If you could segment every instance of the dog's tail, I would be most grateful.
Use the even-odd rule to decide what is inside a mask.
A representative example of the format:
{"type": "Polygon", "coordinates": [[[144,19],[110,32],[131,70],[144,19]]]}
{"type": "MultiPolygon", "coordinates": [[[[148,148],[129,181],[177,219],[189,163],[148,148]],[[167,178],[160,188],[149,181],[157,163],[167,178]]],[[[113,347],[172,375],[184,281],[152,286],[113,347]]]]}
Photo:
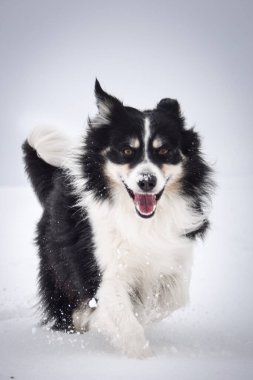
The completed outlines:
{"type": "Polygon", "coordinates": [[[57,172],[60,172],[64,166],[64,162],[66,158],[69,147],[69,140],[59,132],[52,129],[37,127],[32,132],[28,139],[23,143],[22,147],[24,155],[25,167],[26,171],[36,193],[42,205],[44,205],[49,194],[53,187],[53,179],[57,172]]]}

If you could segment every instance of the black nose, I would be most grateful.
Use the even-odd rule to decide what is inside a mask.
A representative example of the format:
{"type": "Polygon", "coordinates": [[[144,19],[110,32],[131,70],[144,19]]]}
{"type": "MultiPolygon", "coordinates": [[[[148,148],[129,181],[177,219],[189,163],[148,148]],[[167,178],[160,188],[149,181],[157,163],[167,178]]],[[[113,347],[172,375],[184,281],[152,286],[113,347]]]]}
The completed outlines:
{"type": "Polygon", "coordinates": [[[138,185],[142,191],[147,192],[151,192],[149,191],[153,190],[156,185],[157,181],[157,179],[154,175],[150,174],[143,174],[142,176],[141,174],[141,178],[138,182],[138,185]]]}

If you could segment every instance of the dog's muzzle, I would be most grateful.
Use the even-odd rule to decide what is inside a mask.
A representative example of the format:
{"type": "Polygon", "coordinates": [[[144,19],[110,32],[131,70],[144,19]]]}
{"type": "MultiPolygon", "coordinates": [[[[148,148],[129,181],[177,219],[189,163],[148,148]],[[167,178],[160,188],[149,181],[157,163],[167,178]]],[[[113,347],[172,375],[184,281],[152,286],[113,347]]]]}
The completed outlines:
{"type": "Polygon", "coordinates": [[[124,181],[123,182],[130,196],[133,200],[137,214],[143,218],[149,218],[153,216],[156,210],[158,200],[159,200],[162,194],[164,189],[162,189],[158,194],[151,192],[155,187],[157,183],[157,179],[154,175],[150,174],[143,174],[138,177],[137,183],[140,190],[139,192],[135,192],[128,187],[124,181]]]}

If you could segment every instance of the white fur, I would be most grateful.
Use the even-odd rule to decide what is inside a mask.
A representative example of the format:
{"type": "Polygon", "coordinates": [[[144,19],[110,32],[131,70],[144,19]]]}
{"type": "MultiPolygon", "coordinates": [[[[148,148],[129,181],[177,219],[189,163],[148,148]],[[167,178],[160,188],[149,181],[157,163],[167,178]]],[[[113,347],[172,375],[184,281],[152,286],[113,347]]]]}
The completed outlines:
{"type": "MultiPolygon", "coordinates": [[[[182,197],[175,192],[165,191],[159,202],[154,216],[149,219],[143,219],[137,215],[133,202],[125,189],[121,179],[122,173],[118,173],[119,166],[108,162],[105,169],[113,184],[113,202],[109,201],[97,202],[93,197],[92,192],[84,194],[85,182],[78,158],[83,148],[77,145],[74,150],[69,139],[55,131],[50,129],[36,129],[29,138],[29,143],[45,161],[52,165],[67,168],[76,193],[79,197],[79,205],[87,211],[94,235],[95,249],[95,255],[100,269],[103,274],[101,284],[96,295],[97,305],[93,302],[88,305],[81,305],[73,314],[73,322],[77,330],[85,330],[88,326],[101,332],[107,336],[115,346],[131,357],[145,357],[150,355],[151,351],[144,333],[144,327],[149,324],[165,317],[170,313],[187,302],[192,260],[192,242],[182,236],[200,226],[204,219],[193,211],[190,200],[182,197]]],[[[127,177],[128,185],[134,187],[138,178],[138,174],[149,171],[155,174],[158,178],[157,190],[164,186],[166,179],[151,162],[136,166],[132,173],[132,177],[127,177]]],[[[181,167],[177,165],[173,169],[172,178],[178,178],[181,173],[181,167]]],[[[146,121],[146,144],[149,136],[148,120],[146,121]]]]}
{"type": "Polygon", "coordinates": [[[152,193],[157,194],[166,186],[169,187],[174,183],[179,180],[183,173],[182,164],[180,163],[176,165],[166,165],[163,171],[150,161],[145,161],[139,164],[134,168],[130,170],[124,166],[115,164],[108,160],[105,167],[105,172],[107,176],[120,185],[122,185],[122,181],[135,193],[140,193],[141,191],[138,185],[139,181],[147,176],[152,175],[156,177],[157,181],[156,185],[152,191],[152,193]]]}
{"type": "Polygon", "coordinates": [[[102,124],[103,125],[107,125],[110,124],[109,114],[103,113],[97,115],[91,120],[89,122],[92,127],[96,128],[100,128],[102,124]]]}
{"type": "MultiPolygon", "coordinates": [[[[142,357],[150,354],[149,346],[145,340],[143,326],[167,316],[170,312],[183,305],[187,302],[192,256],[192,243],[179,235],[189,228],[189,217],[193,218],[182,199],[162,199],[153,218],[148,220],[143,220],[136,214],[130,198],[126,192],[119,191],[115,196],[113,207],[109,202],[98,203],[89,199],[89,204],[85,203],[93,229],[96,246],[95,254],[103,275],[102,283],[96,296],[98,300],[98,307],[88,318],[90,326],[99,330],[109,337],[115,346],[120,348],[129,356],[135,356],[142,357]],[[135,294],[135,288],[140,294],[143,302],[139,302],[135,294]],[[168,220],[167,215],[172,215],[168,220]],[[133,297],[128,296],[132,293],[133,297]]],[[[87,325],[87,318],[82,322],[87,325]]]]}
{"type": "Polygon", "coordinates": [[[138,183],[142,176],[150,175],[154,175],[157,180],[156,187],[151,191],[156,194],[160,192],[165,186],[168,179],[170,178],[171,181],[176,179],[177,172],[179,168],[171,166],[170,171],[165,177],[164,173],[155,165],[151,161],[138,164],[127,176],[122,177],[124,181],[131,190],[135,193],[139,193],[140,189],[138,183]]]}
{"type": "Polygon", "coordinates": [[[68,154],[71,149],[71,140],[63,134],[57,130],[52,128],[44,127],[36,127],[32,132],[28,138],[29,145],[35,149],[39,157],[49,164],[58,167],[63,167],[64,163],[67,158],[68,154]]]}
{"type": "Polygon", "coordinates": [[[98,301],[97,308],[90,311],[85,305],[74,313],[73,320],[76,328],[85,328],[86,325],[103,333],[111,340],[115,347],[120,348],[127,356],[142,357],[150,355],[151,351],[144,334],[144,327],[149,324],[165,317],[173,311],[187,303],[192,261],[192,242],[183,235],[197,229],[203,222],[204,217],[194,212],[192,208],[190,199],[184,198],[176,193],[166,191],[158,203],[155,215],[149,219],[142,219],[137,215],[132,201],[122,183],[119,179],[115,169],[115,178],[110,178],[114,184],[113,202],[109,201],[98,202],[93,197],[93,193],[83,193],[85,181],[82,177],[82,172],[77,160],[74,158],[69,160],[69,175],[79,197],[79,204],[87,210],[94,236],[95,246],[95,255],[100,269],[103,274],[101,284],[96,295],[98,301]]]}
{"type": "MultiPolygon", "coordinates": [[[[29,137],[29,142],[43,159],[50,164],[67,168],[76,193],[79,197],[79,205],[87,211],[94,235],[95,249],[95,256],[102,274],[102,281],[96,295],[97,304],[95,309],[94,302],[81,306],[73,312],[73,322],[76,329],[83,330],[88,328],[95,329],[107,336],[115,346],[131,357],[146,357],[152,353],[144,333],[144,327],[149,324],[165,317],[173,311],[187,302],[192,260],[192,242],[182,236],[194,230],[202,223],[204,218],[193,212],[189,199],[184,198],[173,192],[166,191],[158,203],[155,215],[149,219],[142,219],[137,214],[132,200],[128,194],[121,180],[117,165],[108,162],[105,169],[110,176],[113,186],[113,202],[109,201],[97,202],[93,197],[93,193],[84,193],[85,183],[78,158],[84,148],[77,145],[74,150],[69,140],[57,132],[50,130],[37,130],[29,137]]],[[[151,162],[137,166],[132,173],[133,178],[129,180],[129,184],[136,182],[139,174],[148,166],[148,170],[158,176],[158,191],[164,184],[165,178],[151,162]]],[[[181,174],[180,165],[173,168],[175,178],[181,174]]]]}
{"type": "Polygon", "coordinates": [[[150,121],[148,117],[145,117],[144,122],[144,148],[145,154],[144,159],[147,160],[148,160],[148,156],[147,151],[148,153],[148,147],[150,136],[150,121]]]}
{"type": "Polygon", "coordinates": [[[112,102],[108,99],[100,99],[98,96],[97,100],[97,104],[99,113],[96,116],[96,117],[90,120],[90,125],[93,127],[98,128],[102,126],[100,125],[106,125],[110,124],[111,120],[110,122],[111,111],[113,106],[112,102]]]}

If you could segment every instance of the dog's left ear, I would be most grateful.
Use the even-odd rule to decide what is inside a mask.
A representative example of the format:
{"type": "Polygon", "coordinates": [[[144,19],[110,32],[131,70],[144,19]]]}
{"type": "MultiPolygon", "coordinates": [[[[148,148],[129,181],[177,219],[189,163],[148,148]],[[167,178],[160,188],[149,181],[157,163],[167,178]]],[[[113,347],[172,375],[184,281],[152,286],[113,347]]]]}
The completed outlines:
{"type": "Polygon", "coordinates": [[[159,109],[167,112],[177,117],[180,117],[181,115],[180,105],[176,99],[167,98],[163,98],[157,105],[157,109],[159,109]]]}
{"type": "Polygon", "coordinates": [[[95,93],[97,105],[99,113],[100,116],[104,119],[105,123],[105,124],[110,122],[111,118],[113,112],[118,109],[118,110],[123,108],[123,105],[118,99],[107,93],[103,90],[98,80],[96,78],[95,85],[95,93]]]}
{"type": "Polygon", "coordinates": [[[200,138],[197,132],[194,131],[194,128],[190,128],[192,129],[183,129],[182,132],[182,140],[181,145],[182,153],[187,156],[195,154],[199,152],[200,144],[200,138]]]}

